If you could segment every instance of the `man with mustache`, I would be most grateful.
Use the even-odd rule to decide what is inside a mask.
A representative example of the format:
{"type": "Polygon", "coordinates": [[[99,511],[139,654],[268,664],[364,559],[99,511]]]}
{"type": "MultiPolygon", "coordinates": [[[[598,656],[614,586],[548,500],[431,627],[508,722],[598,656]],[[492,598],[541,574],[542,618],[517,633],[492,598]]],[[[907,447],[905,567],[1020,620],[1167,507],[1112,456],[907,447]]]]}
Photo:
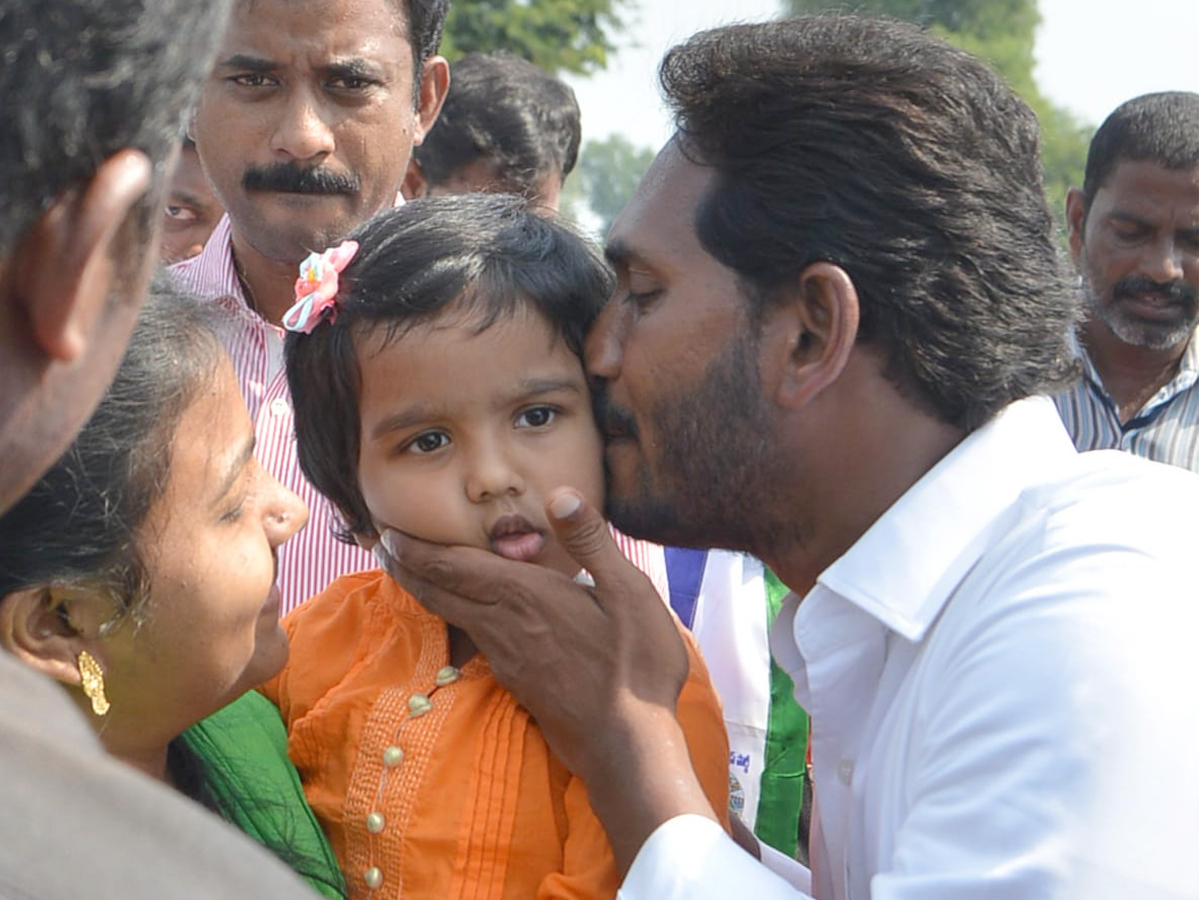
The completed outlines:
{"type": "Polygon", "coordinates": [[[618,528],[668,544],[749,551],[792,589],[771,629],[771,650],[812,720],[814,811],[811,894],[796,864],[760,848],[761,864],[726,837],[700,791],[674,711],[687,662],[672,619],[607,538],[603,516],[568,485],[547,495],[548,520],[595,586],[471,548],[438,546],[390,531],[380,536],[391,571],[428,608],[464,628],[587,791],[624,869],[624,900],[817,897],[823,900],[995,900],[999,898],[1194,898],[1200,888],[1200,730],[1194,710],[1200,667],[1192,633],[1200,481],[1192,473],[1116,451],[1078,453],[1048,396],[1072,382],[1078,301],[1068,288],[1043,187],[1036,116],[986,64],[911,24],[826,14],[704,31],[668,52],[659,75],[677,126],[607,236],[617,286],[586,340],[585,365],[603,399],[609,514],[618,528]]]}
{"type": "Polygon", "coordinates": [[[1197,340],[1198,95],[1191,92],[1165,92],[1142,95],[1119,106],[1098,129],[1089,148],[1083,188],[1068,192],[1066,214],[1071,252],[1079,271],[1088,316],[1078,332],[1079,353],[1084,371],[1079,383],[1054,399],[1079,450],[1115,448],[1200,472],[1200,374],[1200,344],[1197,340]]]}
{"type": "Polygon", "coordinates": [[[222,334],[255,425],[259,460],[278,480],[301,496],[312,510],[309,526],[279,552],[282,613],[290,610],[342,574],[374,567],[370,555],[333,537],[334,509],[303,477],[296,458],[291,406],[283,365],[281,317],[292,304],[298,265],[309,253],[335,244],[358,225],[396,202],[414,144],[420,143],[438,115],[448,87],[448,64],[437,53],[448,0],[239,0],[214,70],[203,90],[190,131],[209,182],[227,212],[199,255],[172,268],[185,287],[227,309],[229,316],[222,334]]]}

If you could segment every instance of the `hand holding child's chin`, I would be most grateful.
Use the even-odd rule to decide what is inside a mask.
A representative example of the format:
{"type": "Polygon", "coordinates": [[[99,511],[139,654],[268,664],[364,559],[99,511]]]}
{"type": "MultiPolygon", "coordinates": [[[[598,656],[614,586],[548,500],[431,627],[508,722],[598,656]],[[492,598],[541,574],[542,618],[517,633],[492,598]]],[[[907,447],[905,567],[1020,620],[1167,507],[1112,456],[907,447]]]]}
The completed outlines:
{"type": "Polygon", "coordinates": [[[651,714],[673,718],[678,694],[688,673],[687,655],[674,619],[647,578],[621,555],[601,514],[571,490],[553,494],[547,510],[559,544],[594,581],[594,587],[545,567],[509,560],[477,548],[433,544],[387,530],[374,551],[388,572],[427,608],[467,632],[490,664],[498,680],[533,714],[552,748],[568,767],[584,777],[606,766],[595,735],[626,732],[630,717],[651,714]]]}

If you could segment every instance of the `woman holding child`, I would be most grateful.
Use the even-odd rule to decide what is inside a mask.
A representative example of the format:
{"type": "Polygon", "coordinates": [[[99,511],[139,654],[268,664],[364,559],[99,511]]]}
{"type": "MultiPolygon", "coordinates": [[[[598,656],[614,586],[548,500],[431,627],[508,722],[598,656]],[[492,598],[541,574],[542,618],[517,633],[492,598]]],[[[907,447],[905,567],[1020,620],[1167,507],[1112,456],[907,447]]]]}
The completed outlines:
{"type": "Polygon", "coordinates": [[[278,714],[253,688],[279,671],[289,652],[278,621],[279,599],[275,581],[275,551],[308,521],[304,504],[259,467],[253,455],[253,432],[229,362],[200,309],[165,285],[154,286],[113,384],[72,446],[20,503],[0,518],[0,643],[23,662],[57,679],[89,718],[108,752],[209,807],[274,850],[325,897],[344,897],[344,884],[327,843],[306,805],[294,770],[286,756],[286,738],[278,714]]]}

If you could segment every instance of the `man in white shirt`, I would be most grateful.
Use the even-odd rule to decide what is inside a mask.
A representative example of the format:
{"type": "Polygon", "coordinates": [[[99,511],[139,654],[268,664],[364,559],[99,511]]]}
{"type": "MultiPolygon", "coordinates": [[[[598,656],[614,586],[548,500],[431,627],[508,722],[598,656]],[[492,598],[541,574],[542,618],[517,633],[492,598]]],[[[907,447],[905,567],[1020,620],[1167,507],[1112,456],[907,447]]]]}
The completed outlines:
{"type": "Polygon", "coordinates": [[[1163,92],[1138,96],[1119,106],[1098,129],[1090,144],[1083,187],[1070,189],[1065,203],[1070,250],[1078,268],[1088,313],[1077,334],[1083,371],[1080,380],[1054,400],[1078,449],[1120,449],[1200,473],[1200,344],[1196,339],[1198,312],[1198,135],[1200,131],[1200,99],[1195,92],[1163,92]]]}
{"type": "Polygon", "coordinates": [[[694,777],[673,711],[684,670],[683,651],[652,594],[608,542],[601,516],[567,487],[548,502],[561,538],[595,579],[591,591],[515,563],[386,533],[384,559],[423,602],[470,632],[500,678],[533,713],[557,753],[582,777],[626,875],[621,896],[635,898],[795,897],[954,900],[989,898],[1195,897],[1200,827],[1195,689],[1200,673],[1185,623],[1194,618],[1197,481],[1189,473],[1116,452],[1077,454],[1046,394],[1072,377],[1069,336],[1079,315],[1061,269],[1041,181],[1036,117],[985,64],[910,25],[834,15],[706,31],[667,53],[661,79],[679,125],[608,236],[619,285],[587,342],[608,447],[609,513],[620,528],[670,544],[750,551],[793,589],[771,631],[772,650],[811,717],[816,810],[809,873],[746,840],[747,855],[719,829],[694,777]]]}

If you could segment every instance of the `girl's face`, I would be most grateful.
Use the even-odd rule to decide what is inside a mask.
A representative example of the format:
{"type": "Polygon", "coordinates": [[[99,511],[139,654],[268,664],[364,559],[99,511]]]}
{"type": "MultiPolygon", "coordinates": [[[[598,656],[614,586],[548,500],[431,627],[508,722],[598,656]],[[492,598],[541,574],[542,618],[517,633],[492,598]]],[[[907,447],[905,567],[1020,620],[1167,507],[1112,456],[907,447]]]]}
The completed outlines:
{"type": "Polygon", "coordinates": [[[277,673],[287,659],[287,639],[279,625],[279,594],[276,585],[276,549],[306,523],[309,513],[301,500],[260,467],[253,453],[254,433],[229,360],[223,358],[212,378],[183,413],[172,446],[168,482],[137,533],[150,585],[140,625],[126,619],[97,642],[112,710],[104,719],[97,720],[103,742],[114,755],[133,758],[144,748],[153,749],[277,673]]]}
{"type": "Polygon", "coordinates": [[[476,334],[476,318],[454,310],[432,323],[417,327],[380,349],[380,340],[369,335],[355,341],[361,370],[359,484],[377,531],[390,527],[427,540],[486,548],[509,558],[534,562],[574,576],[579,568],[553,537],[544,508],[547,493],[558,486],[572,486],[600,508],[603,496],[602,447],[581,362],[535,309],[528,307],[476,334]]]}

